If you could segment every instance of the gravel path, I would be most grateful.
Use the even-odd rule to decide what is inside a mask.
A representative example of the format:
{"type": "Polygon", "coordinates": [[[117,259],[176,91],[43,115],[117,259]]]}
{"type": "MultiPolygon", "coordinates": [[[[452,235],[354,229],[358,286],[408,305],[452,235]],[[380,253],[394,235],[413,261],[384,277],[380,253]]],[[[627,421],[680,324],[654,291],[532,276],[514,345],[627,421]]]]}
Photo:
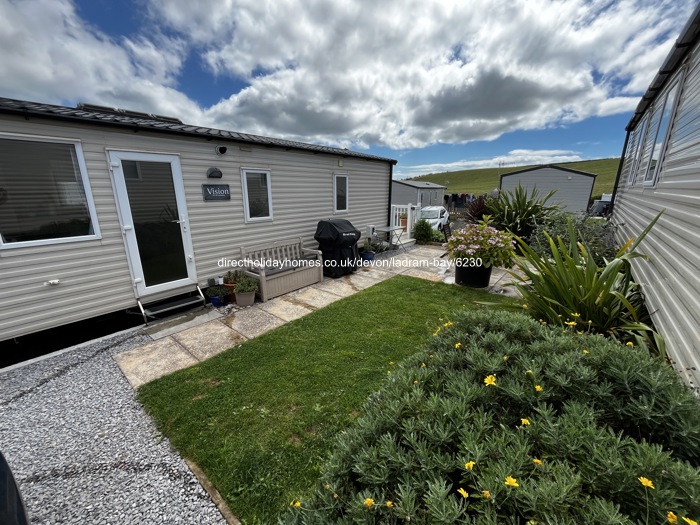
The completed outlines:
{"type": "Polygon", "coordinates": [[[184,462],[171,448],[135,399],[135,394],[111,357],[115,354],[141,345],[151,340],[137,332],[114,336],[22,367],[0,372],[0,446],[20,486],[32,523],[43,524],[65,523],[80,524],[226,524],[225,520],[184,462]]]}

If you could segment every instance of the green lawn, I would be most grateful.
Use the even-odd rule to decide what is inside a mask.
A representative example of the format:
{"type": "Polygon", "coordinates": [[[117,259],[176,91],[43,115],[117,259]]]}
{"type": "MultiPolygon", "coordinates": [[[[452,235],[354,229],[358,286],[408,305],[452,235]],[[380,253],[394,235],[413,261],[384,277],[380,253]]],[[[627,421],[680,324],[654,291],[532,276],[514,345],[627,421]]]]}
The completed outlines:
{"type": "MultiPolygon", "coordinates": [[[[431,182],[448,186],[448,193],[474,193],[478,194],[488,192],[499,186],[500,175],[529,168],[534,166],[516,166],[504,168],[491,168],[468,170],[430,174],[412,179],[431,182]]],[[[555,164],[562,167],[584,171],[598,175],[593,190],[593,196],[612,192],[620,158],[612,158],[566,163],[555,164]]]]}
{"type": "Polygon", "coordinates": [[[332,449],[335,437],[355,419],[368,394],[377,390],[392,365],[419,350],[440,323],[439,318],[463,306],[472,307],[476,300],[508,300],[475,290],[403,276],[397,276],[294,321],[199,364],[143,386],[139,391],[139,398],[160,429],[182,455],[195,461],[219,490],[235,514],[247,524],[272,524],[292,499],[303,498],[310,494],[319,476],[321,464],[332,449]]]}

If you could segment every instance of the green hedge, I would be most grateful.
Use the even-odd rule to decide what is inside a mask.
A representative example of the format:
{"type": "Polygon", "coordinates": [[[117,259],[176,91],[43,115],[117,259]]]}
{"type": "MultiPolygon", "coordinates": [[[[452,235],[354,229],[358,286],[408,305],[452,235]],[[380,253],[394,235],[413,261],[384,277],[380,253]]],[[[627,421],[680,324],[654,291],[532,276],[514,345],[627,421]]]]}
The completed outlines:
{"type": "Polygon", "coordinates": [[[484,310],[456,312],[450,320],[440,319],[430,346],[399,365],[392,366],[382,389],[370,397],[354,426],[339,437],[336,450],[326,465],[320,487],[310,499],[300,495],[280,522],[291,524],[444,524],[461,523],[498,524],[662,524],[675,516],[682,525],[700,519],[700,406],[696,398],[664,361],[602,337],[546,327],[518,313],[484,310]]]}

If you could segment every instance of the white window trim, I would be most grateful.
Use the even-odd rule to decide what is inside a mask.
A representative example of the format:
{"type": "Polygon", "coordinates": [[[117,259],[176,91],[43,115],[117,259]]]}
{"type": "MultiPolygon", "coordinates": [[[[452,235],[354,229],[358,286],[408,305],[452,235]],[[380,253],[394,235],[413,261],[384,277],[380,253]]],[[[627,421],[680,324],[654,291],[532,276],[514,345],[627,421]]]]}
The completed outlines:
{"type": "Polygon", "coordinates": [[[349,213],[349,174],[344,172],[333,173],[333,209],[334,213],[349,213]],[[346,183],[345,187],[346,191],[346,205],[345,209],[337,209],[337,179],[341,177],[346,178],[346,183]]]}
{"type": "Polygon", "coordinates": [[[0,250],[33,247],[98,240],[102,238],[101,231],[99,227],[98,219],[83,153],[81,141],[76,139],[30,135],[14,134],[0,132],[0,138],[14,140],[20,140],[34,142],[38,142],[72,144],[75,149],[76,157],[86,199],[89,214],[93,231],[93,235],[87,235],[75,237],[68,237],[30,241],[7,243],[3,241],[2,233],[0,230],[0,250]]]}
{"type": "Polygon", "coordinates": [[[635,143],[633,144],[634,148],[630,160],[630,168],[627,179],[627,186],[633,186],[637,178],[637,173],[642,155],[643,144],[646,136],[647,126],[649,116],[645,115],[638,124],[638,132],[635,143]]]}
{"type": "Polygon", "coordinates": [[[242,187],[245,223],[269,222],[273,220],[273,209],[271,183],[271,170],[267,169],[251,168],[241,168],[241,181],[242,187]],[[250,217],[247,183],[246,176],[249,173],[262,173],[266,174],[266,180],[267,194],[269,206],[269,215],[265,217],[250,217]]]}
{"type": "MultiPolygon", "coordinates": [[[[659,122],[659,127],[663,119],[666,108],[669,93],[675,88],[677,92],[668,116],[668,124],[660,147],[659,156],[652,175],[648,177],[650,170],[651,158],[644,177],[643,184],[644,187],[656,187],[664,160],[669,140],[673,129],[678,106],[682,95],[684,73],[682,72],[669,86],[663,95],[664,105],[659,122]]],[[[658,140],[658,136],[659,128],[655,131],[657,135],[654,139],[654,143],[658,140]]],[[[650,156],[653,158],[653,148],[650,156]]]]}

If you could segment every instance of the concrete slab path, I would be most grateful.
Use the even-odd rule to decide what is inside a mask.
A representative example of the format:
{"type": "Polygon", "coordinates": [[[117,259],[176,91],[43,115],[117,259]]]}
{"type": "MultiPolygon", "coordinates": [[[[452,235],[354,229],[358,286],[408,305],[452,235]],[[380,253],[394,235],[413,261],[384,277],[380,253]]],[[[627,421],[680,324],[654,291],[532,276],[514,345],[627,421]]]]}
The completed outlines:
{"type": "MultiPolygon", "coordinates": [[[[154,341],[143,346],[118,354],[114,358],[131,386],[137,388],[146,383],[180,369],[188,367],[275,328],[399,274],[435,281],[454,283],[454,269],[446,258],[440,256],[445,252],[438,246],[416,246],[407,251],[379,258],[356,272],[336,279],[326,278],[321,282],[263,303],[256,302],[252,307],[229,310],[208,307],[177,318],[155,323],[145,331],[154,341]]],[[[504,270],[494,268],[488,290],[495,293],[514,293],[505,286],[513,278],[504,270]]]]}

